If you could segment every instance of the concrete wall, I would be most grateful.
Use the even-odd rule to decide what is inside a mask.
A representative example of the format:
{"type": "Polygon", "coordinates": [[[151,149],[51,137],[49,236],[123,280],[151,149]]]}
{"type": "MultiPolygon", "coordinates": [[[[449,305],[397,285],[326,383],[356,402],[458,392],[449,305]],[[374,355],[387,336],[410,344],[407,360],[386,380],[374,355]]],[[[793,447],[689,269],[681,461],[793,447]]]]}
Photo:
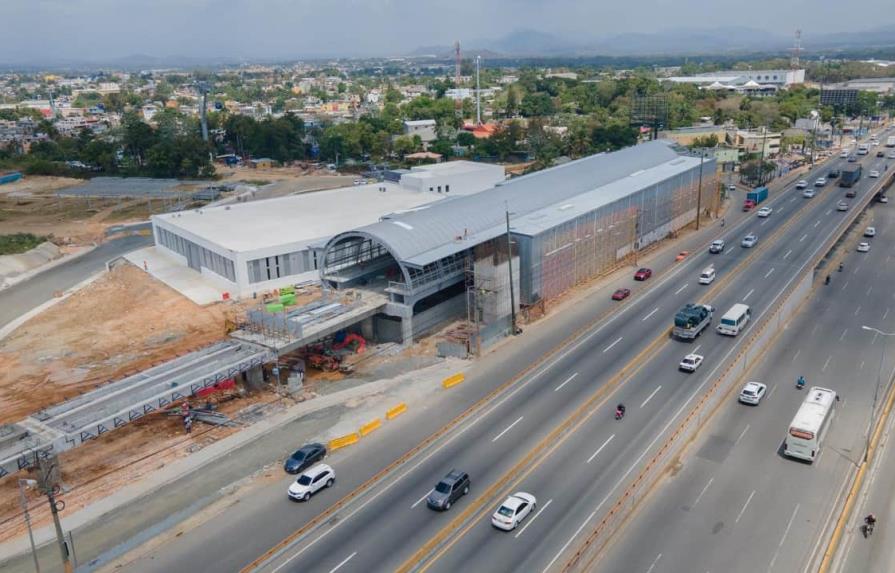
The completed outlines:
{"type": "Polygon", "coordinates": [[[417,314],[413,316],[413,334],[414,338],[418,338],[444,325],[448,322],[466,317],[466,294],[460,294],[431,308],[417,314]]]}

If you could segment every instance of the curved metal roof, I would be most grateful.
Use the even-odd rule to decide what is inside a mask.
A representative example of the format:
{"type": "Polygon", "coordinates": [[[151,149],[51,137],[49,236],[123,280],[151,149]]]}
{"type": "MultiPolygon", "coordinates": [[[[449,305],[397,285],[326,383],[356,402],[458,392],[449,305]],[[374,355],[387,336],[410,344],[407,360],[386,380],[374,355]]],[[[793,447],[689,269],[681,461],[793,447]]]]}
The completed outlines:
{"type": "MultiPolygon", "coordinates": [[[[346,235],[360,232],[385,244],[397,259],[405,264],[420,267],[461,250],[505,233],[505,212],[508,208],[513,218],[520,217],[581,194],[593,191],[640,171],[658,166],[680,158],[668,141],[658,140],[611,153],[594,155],[512,180],[477,194],[447,199],[409,212],[385,216],[382,221],[333,237],[329,244],[333,244],[346,235]]],[[[639,190],[641,183],[632,179],[630,191],[639,190]]]]}

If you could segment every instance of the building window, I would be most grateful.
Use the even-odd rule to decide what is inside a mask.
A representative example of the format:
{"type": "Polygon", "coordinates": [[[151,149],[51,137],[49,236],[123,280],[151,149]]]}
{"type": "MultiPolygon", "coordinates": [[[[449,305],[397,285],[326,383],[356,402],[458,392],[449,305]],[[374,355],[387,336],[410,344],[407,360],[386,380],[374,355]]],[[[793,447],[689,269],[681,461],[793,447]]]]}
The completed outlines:
{"type": "Polygon", "coordinates": [[[441,186],[438,186],[437,188],[437,192],[440,193],[442,192],[441,186]]]}
{"type": "Polygon", "coordinates": [[[434,191],[433,187],[429,187],[429,191],[432,192],[434,191]]]}

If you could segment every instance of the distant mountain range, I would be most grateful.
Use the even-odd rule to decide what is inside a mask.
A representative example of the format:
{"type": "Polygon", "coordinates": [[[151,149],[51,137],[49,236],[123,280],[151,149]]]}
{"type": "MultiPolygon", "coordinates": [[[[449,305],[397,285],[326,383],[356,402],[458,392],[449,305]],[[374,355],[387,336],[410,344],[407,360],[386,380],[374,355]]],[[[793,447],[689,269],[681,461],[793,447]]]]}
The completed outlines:
{"type": "MultiPolygon", "coordinates": [[[[731,54],[735,53],[784,51],[792,47],[793,39],[762,30],[745,27],[724,27],[711,29],[678,28],[652,33],[624,33],[601,38],[572,40],[545,32],[527,29],[518,30],[497,38],[471,40],[462,44],[463,53],[467,55],[488,53],[491,57],[622,56],[731,54]]],[[[863,31],[826,34],[817,37],[803,36],[803,49],[807,52],[853,48],[888,47],[895,46],[895,28],[888,26],[863,31]]],[[[449,57],[454,53],[450,46],[428,46],[412,51],[411,56],[433,55],[439,57],[449,57]]]]}

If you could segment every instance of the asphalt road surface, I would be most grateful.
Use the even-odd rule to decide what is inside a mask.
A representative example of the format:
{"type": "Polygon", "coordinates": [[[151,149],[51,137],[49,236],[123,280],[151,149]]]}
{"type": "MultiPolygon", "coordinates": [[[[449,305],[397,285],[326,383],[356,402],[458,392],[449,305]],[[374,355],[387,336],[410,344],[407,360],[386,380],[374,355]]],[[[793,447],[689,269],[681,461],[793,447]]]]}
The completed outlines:
{"type": "MultiPolygon", "coordinates": [[[[853,252],[846,257],[844,272],[834,274],[832,284],[821,287],[749,377],[768,384],[768,395],[758,407],[740,405],[734,396],[683,458],[683,469],[665,482],[598,561],[597,571],[666,572],[694,571],[757,572],[816,571],[825,530],[838,515],[833,513],[856,466],[862,459],[877,380],[889,381],[895,362],[895,340],[862,330],[862,324],[895,332],[895,299],[891,287],[895,277],[895,214],[888,205],[877,204],[871,211],[878,235],[870,240],[870,253],[853,252]],[[807,385],[833,388],[841,397],[818,459],[811,465],[783,457],[779,450],[789,424],[806,394],[794,387],[798,375],[806,376],[807,385]]],[[[850,554],[853,561],[843,571],[892,571],[895,563],[882,542],[876,544],[875,569],[869,569],[871,542],[852,536],[858,548],[850,554]]],[[[880,515],[892,506],[890,489],[877,501],[880,515]]]]}
{"type": "Polygon", "coordinates": [[[107,261],[129,252],[152,244],[152,236],[128,235],[103,243],[88,253],[40,273],[27,280],[0,291],[0,327],[1,327],[51,299],[54,292],[67,290],[103,269],[107,261]]]}
{"type": "MultiPolygon", "coordinates": [[[[288,546],[266,571],[375,571],[395,569],[509,472],[512,476],[481,500],[482,507],[452,533],[430,564],[435,570],[543,570],[598,516],[600,509],[656,444],[679,413],[703,390],[714,369],[721,367],[743,337],[733,339],[709,333],[691,344],[661,339],[646,359],[639,357],[655,338],[670,327],[673,315],[684,303],[705,299],[723,313],[732,303],[746,301],[757,318],[787,286],[843,217],[834,207],[844,193],[830,183],[814,199],[805,199],[791,187],[768,201],[775,211],[767,220],[737,214],[723,230],[729,246],[723,255],[708,255],[706,239],[688,260],[654,276],[649,287],[635,292],[618,313],[597,322],[564,349],[378,482],[375,486],[288,546]],[[487,519],[506,492],[526,490],[539,498],[538,510],[520,530],[508,535],[491,529],[487,519]],[[420,500],[452,466],[470,473],[473,489],[448,512],[435,514],[420,500]],[[610,395],[595,398],[583,417],[572,415],[632,360],[640,367],[610,395]],[[695,375],[680,374],[675,368],[683,354],[698,348],[707,362],[695,375]],[[716,265],[718,287],[697,285],[696,276],[709,263],[716,265]],[[548,439],[552,429],[568,418],[578,425],[558,439],[548,439]],[[749,231],[759,234],[759,246],[751,250],[739,247],[739,239],[749,231]],[[613,404],[619,400],[628,404],[628,415],[620,424],[612,419],[613,404]],[[522,471],[510,472],[520,461],[522,471]]],[[[469,403],[470,395],[482,395],[493,381],[472,378],[456,395],[455,406],[429,412],[426,420],[394,443],[371,438],[358,452],[332,456],[338,484],[305,504],[289,503],[283,490],[265,494],[264,504],[240,509],[240,516],[253,515],[252,519],[229,519],[227,511],[201,532],[187,532],[152,560],[133,567],[139,571],[164,571],[176,566],[236,570],[309,520],[400,453],[469,403]]],[[[494,364],[488,374],[505,380],[519,364],[494,364]]],[[[843,162],[836,159],[806,177],[810,180],[843,162]]],[[[868,192],[872,179],[859,184],[859,197],[868,192]]],[[[595,319],[598,313],[580,317],[584,324],[595,319]]]]}

